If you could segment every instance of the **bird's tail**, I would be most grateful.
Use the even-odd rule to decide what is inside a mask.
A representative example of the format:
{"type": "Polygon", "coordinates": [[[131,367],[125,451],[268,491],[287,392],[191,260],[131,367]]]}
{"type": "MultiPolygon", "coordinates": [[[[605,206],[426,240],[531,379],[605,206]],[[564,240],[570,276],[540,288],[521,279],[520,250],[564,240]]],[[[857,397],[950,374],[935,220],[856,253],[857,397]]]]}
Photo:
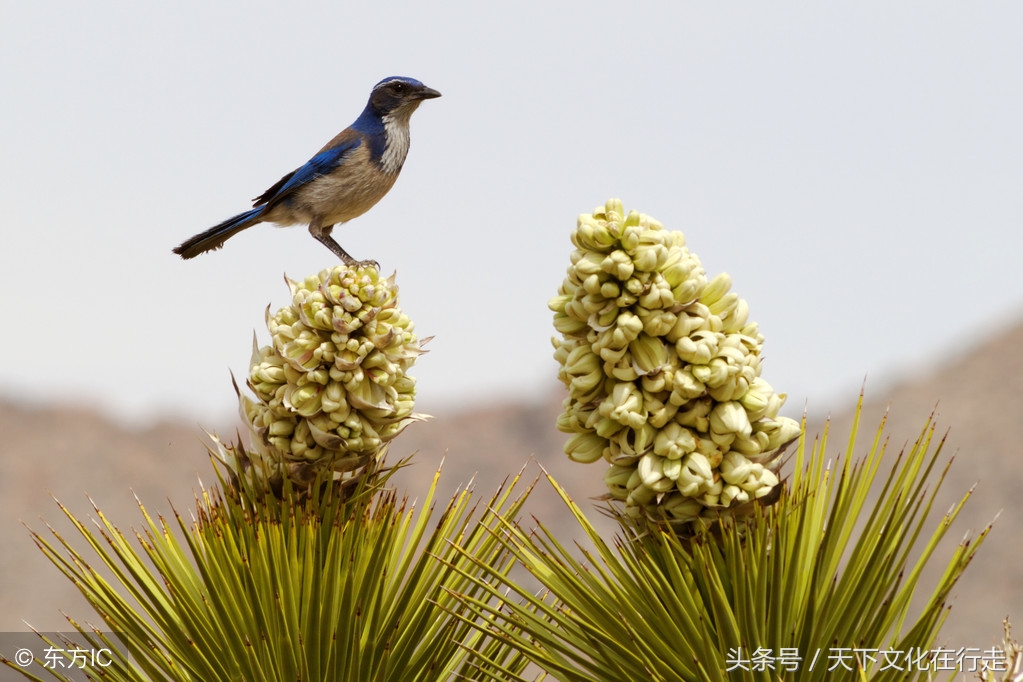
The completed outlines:
{"type": "Polygon", "coordinates": [[[261,215],[265,207],[261,206],[232,217],[205,231],[190,238],[174,249],[173,252],[180,255],[184,259],[189,259],[207,251],[214,250],[221,247],[226,240],[235,234],[261,221],[261,215]]]}

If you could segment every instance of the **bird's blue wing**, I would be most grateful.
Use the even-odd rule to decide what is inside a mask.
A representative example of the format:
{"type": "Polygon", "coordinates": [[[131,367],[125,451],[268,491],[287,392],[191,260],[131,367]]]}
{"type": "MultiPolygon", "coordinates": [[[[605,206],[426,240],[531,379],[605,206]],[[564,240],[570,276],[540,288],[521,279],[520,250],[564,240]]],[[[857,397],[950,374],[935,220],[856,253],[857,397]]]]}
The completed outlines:
{"type": "Polygon", "coordinates": [[[270,205],[278,203],[294,192],[298,188],[318,178],[331,172],[339,166],[349,154],[361,145],[362,141],[360,137],[352,137],[337,145],[319,152],[301,167],[284,176],[276,183],[253,201],[253,206],[257,207],[266,204],[270,205]]]}

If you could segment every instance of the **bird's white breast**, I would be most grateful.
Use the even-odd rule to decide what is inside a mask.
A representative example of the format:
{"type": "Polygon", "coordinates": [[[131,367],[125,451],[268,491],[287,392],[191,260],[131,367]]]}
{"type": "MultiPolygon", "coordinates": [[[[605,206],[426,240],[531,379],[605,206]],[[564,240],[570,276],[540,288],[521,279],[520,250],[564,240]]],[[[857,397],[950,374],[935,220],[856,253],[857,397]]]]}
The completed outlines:
{"type": "Polygon", "coordinates": [[[412,111],[402,112],[397,110],[383,118],[386,141],[384,153],[381,158],[381,166],[384,172],[390,174],[398,173],[401,169],[408,152],[410,144],[410,132],[409,121],[412,111]]]}

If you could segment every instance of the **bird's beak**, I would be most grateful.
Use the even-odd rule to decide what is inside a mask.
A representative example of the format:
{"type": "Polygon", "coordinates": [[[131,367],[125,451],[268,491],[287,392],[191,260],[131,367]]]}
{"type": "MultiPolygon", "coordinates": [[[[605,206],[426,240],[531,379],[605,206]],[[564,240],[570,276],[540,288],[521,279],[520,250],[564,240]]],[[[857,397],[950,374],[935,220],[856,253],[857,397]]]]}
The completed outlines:
{"type": "Polygon", "coordinates": [[[429,87],[424,87],[416,93],[416,98],[420,100],[430,99],[435,98],[441,97],[441,93],[438,91],[429,87]]]}

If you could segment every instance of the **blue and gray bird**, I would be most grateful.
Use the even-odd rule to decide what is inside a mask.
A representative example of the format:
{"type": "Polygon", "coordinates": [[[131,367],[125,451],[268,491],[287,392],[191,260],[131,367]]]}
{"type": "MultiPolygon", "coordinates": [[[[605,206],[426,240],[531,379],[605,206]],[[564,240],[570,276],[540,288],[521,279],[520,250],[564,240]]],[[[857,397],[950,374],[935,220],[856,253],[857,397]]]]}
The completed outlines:
{"type": "Polygon", "coordinates": [[[374,206],[393,186],[405,160],[410,144],[409,122],[412,114],[424,100],[439,97],[441,93],[410,77],[389,77],[375,84],[365,109],[352,125],[336,136],[304,165],[288,174],[254,200],[252,209],[231,218],[189,239],[172,251],[187,259],[221,247],[225,241],[237,233],[255,224],[266,222],[285,226],[308,223],[310,233],[348,265],[357,263],[330,235],[334,226],[360,216],[374,206]]]}

